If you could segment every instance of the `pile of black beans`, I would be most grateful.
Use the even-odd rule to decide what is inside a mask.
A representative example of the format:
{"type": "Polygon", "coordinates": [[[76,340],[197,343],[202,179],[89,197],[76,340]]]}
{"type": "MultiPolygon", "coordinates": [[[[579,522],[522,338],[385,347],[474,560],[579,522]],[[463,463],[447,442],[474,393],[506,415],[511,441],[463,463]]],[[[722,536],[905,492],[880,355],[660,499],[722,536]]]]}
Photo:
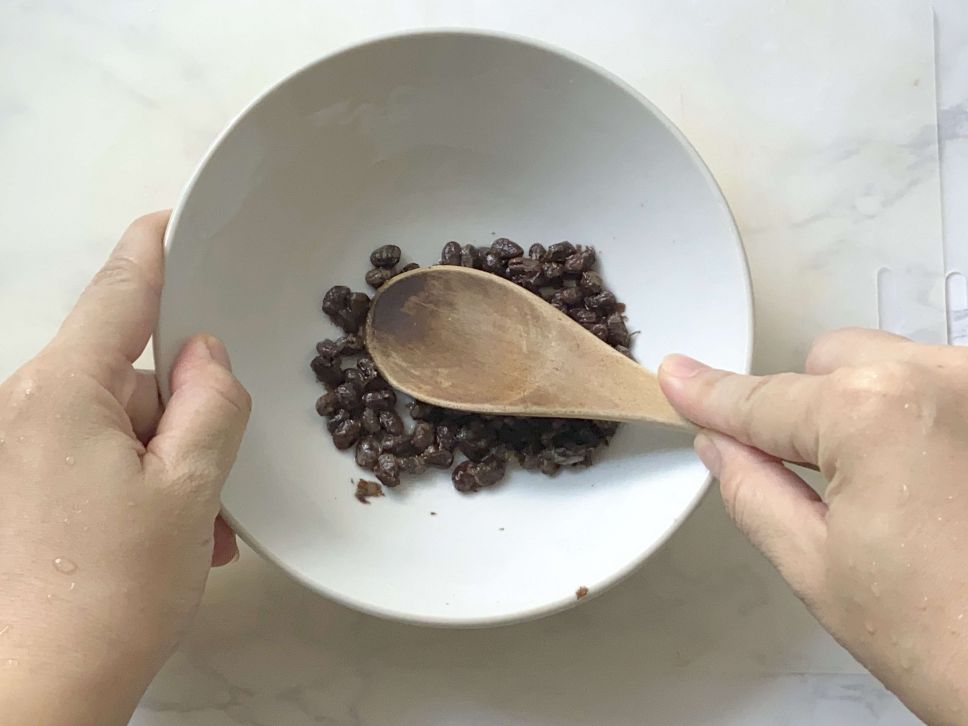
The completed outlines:
{"type": "MultiPolygon", "coordinates": [[[[355,461],[387,487],[398,487],[403,474],[420,475],[429,467],[451,469],[458,454],[465,458],[452,469],[452,482],[459,492],[473,492],[501,481],[512,460],[523,468],[553,475],[562,467],[591,465],[595,450],[608,443],[619,425],[614,422],[568,419],[496,416],[462,412],[413,401],[405,407],[414,423],[408,426],[398,412],[397,394],[379,372],[365,348],[363,329],[371,300],[368,295],[338,284],[325,293],[321,309],[345,334],[318,342],[311,368],[327,390],[316,402],[316,412],[324,418],[337,449],[355,448],[355,461]]],[[[440,264],[473,267],[504,277],[541,297],[623,354],[629,355],[630,336],[621,303],[606,289],[596,267],[595,249],[562,241],[547,247],[534,243],[528,251],[509,239],[499,238],[489,248],[449,242],[443,247],[440,264]]],[[[413,263],[398,267],[402,253],[397,245],[383,245],[372,252],[365,282],[376,290],[397,274],[419,267],[413,263]]]]}

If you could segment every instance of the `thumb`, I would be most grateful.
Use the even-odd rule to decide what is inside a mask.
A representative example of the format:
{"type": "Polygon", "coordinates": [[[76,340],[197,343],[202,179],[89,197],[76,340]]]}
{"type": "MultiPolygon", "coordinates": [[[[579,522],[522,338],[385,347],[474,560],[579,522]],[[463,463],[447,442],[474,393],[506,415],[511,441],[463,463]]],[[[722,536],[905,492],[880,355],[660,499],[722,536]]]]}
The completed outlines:
{"type": "Polygon", "coordinates": [[[721,434],[703,431],[696,437],[695,446],[697,454],[713,475],[720,480],[720,489],[726,511],[746,537],[767,557],[802,600],[808,603],[815,600],[823,579],[823,547],[826,536],[826,506],[812,488],[778,459],[721,434]]]}
{"type": "Polygon", "coordinates": [[[218,339],[208,335],[199,335],[188,342],[179,354],[171,373],[171,397],[158,425],[156,434],[147,447],[146,467],[151,460],[162,468],[161,479],[168,485],[185,487],[194,492],[211,494],[216,506],[218,494],[234,462],[251,409],[251,397],[232,373],[228,354],[224,346],[218,339]]]}

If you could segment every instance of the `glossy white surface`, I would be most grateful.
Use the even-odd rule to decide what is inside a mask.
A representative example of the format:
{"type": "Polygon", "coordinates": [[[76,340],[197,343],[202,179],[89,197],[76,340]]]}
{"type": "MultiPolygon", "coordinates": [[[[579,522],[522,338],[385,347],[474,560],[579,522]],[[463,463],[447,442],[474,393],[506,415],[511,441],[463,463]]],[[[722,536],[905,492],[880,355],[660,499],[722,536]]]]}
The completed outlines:
{"type": "Polygon", "coordinates": [[[308,367],[316,340],[341,334],[318,310],[323,291],[342,282],[362,290],[370,250],[392,240],[419,264],[434,263],[448,239],[481,245],[501,236],[548,245],[563,239],[597,245],[606,279],[627,303],[631,329],[643,329],[632,350],[653,371],[666,351],[682,350],[723,368],[747,369],[750,351],[752,305],[745,261],[733,219],[708,171],[676,130],[634,93],[576,59],[505,37],[463,33],[431,33],[394,37],[350,49],[308,68],[274,88],[236,121],[211,152],[172,217],[156,357],[163,381],[185,340],[201,330],[217,334],[232,352],[234,370],[255,401],[244,445],[223,494],[224,510],[247,541],[304,583],[361,610],[413,622],[458,625],[502,624],[573,606],[579,586],[597,594],[629,571],[665,540],[705,491],[708,475],[692,451],[690,438],[645,425],[625,425],[595,467],[548,477],[514,468],[503,485],[470,497],[455,492],[445,471],[428,472],[364,507],[354,499],[352,480],[368,474],[332,445],[312,404],[322,391],[308,367]]]}
{"type": "MultiPolygon", "coordinates": [[[[685,127],[722,177],[716,149],[747,151],[726,192],[778,221],[751,252],[760,278],[774,266],[785,275],[824,268],[838,294],[851,281],[837,277],[837,250],[876,269],[884,258],[876,238],[903,229],[909,264],[934,284],[939,218],[931,203],[918,202],[938,168],[930,138],[941,135],[948,239],[965,245],[964,206],[968,175],[968,24],[962,0],[938,0],[940,126],[934,127],[932,84],[914,86],[898,66],[931,80],[931,24],[924,3],[895,4],[865,0],[712,3],[615,0],[565,14],[550,3],[434,3],[404,2],[234,4],[231,14],[217,3],[4,5],[0,12],[0,59],[10,71],[0,81],[0,148],[6,172],[0,179],[0,314],[5,322],[0,374],[5,374],[46,340],[129,218],[148,208],[172,205],[198,158],[237,109],[267,83],[332,48],[377,32],[430,23],[531,24],[520,28],[572,48],[628,78],[685,127]],[[769,162],[777,171],[763,178],[758,140],[776,120],[770,109],[801,120],[793,139],[814,138],[809,148],[769,162]],[[822,95],[830,84],[859,100],[832,117],[822,95]],[[790,229],[798,203],[820,217],[809,237],[790,229]],[[880,207],[854,191],[880,179],[893,188],[880,207]],[[821,149],[854,139],[849,169],[821,149]],[[758,89],[736,80],[764,75],[775,81],[758,89]],[[864,246],[850,246],[859,225],[870,225],[864,246]],[[773,103],[785,90],[800,93],[800,100],[773,103]],[[697,36],[707,17],[716,24],[697,36]],[[702,135],[720,127],[719,139],[702,135]]],[[[149,690],[133,723],[142,726],[508,724],[527,726],[660,723],[889,725],[917,723],[898,702],[818,628],[778,578],[727,523],[715,496],[710,496],[661,552],[626,582],[582,608],[530,624],[491,631],[447,632],[390,624],[342,608],[312,594],[245,549],[240,565],[214,574],[197,628],[149,690]]],[[[858,295],[865,308],[835,305],[831,288],[813,284],[787,295],[783,287],[758,281],[761,342],[780,334],[775,350],[759,349],[760,368],[794,365],[815,329],[870,320],[870,298],[858,295]]],[[[927,305],[934,334],[937,305],[927,305]]]]}

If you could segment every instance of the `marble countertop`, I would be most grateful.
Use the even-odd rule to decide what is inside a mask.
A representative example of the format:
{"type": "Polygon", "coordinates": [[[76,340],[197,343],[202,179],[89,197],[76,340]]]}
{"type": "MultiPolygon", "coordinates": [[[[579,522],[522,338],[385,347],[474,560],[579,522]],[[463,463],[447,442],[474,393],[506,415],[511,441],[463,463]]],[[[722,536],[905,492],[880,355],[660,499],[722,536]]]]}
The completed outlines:
{"type": "MultiPolygon", "coordinates": [[[[771,569],[734,530],[712,495],[662,550],[622,585],[580,608],[532,623],[484,631],[440,631],[375,620],[315,596],[243,547],[241,562],[214,574],[192,634],[152,685],[132,721],[135,726],[352,726],[423,726],[512,724],[526,726],[677,724],[901,725],[918,721],[815,624],[771,569]]],[[[207,66],[196,60],[247,46],[229,22],[222,29],[212,3],[111,3],[99,8],[67,1],[11,3],[0,8],[0,61],[9,72],[0,81],[0,148],[6,172],[0,179],[0,312],[4,320],[5,344],[0,351],[0,378],[44,343],[127,220],[146,210],[172,205],[191,168],[228,118],[259,88],[307,60],[307,44],[285,42],[290,20],[311,5],[295,0],[261,9],[266,32],[278,40],[269,48],[257,45],[237,67],[207,66]],[[249,82],[224,83],[229,72],[249,82]]],[[[936,0],[938,109],[947,268],[968,271],[968,48],[968,16],[961,0],[936,0]]],[[[335,37],[355,37],[388,25],[387,19],[345,15],[339,32],[323,23],[312,28],[326,48],[335,37]]],[[[256,1],[223,7],[225,13],[255,13],[256,1]]],[[[380,5],[403,18],[407,0],[380,5]]]]}

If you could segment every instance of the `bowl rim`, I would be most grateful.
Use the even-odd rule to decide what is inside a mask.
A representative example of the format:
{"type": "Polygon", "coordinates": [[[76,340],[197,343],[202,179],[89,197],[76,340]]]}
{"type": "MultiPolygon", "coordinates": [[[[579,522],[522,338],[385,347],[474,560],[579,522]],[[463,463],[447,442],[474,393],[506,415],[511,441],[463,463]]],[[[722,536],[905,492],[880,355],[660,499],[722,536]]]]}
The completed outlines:
{"type": "MultiPolygon", "coordinates": [[[[741,373],[748,374],[751,370],[755,329],[754,298],[749,263],[735,217],[721,188],[708,166],[684,133],[647,97],[615,73],[570,50],[526,35],[503,31],[443,26],[400,30],[371,36],[345,44],[298,67],[262,90],[234,116],[212,142],[195,167],[180,194],[164,234],[164,251],[166,258],[179,225],[184,208],[200,176],[224,141],[250,112],[276,91],[297,77],[335,58],[397,41],[430,37],[475,38],[526,46],[580,65],[635,99],[661,123],[684,150],[697,168],[729,221],[733,242],[742,262],[741,268],[747,313],[748,334],[741,373]]],[[[708,473],[703,483],[683,510],[652,543],[602,581],[595,584],[586,597],[565,596],[533,607],[499,615],[479,616],[426,616],[381,606],[346,595],[308,577],[266,547],[223,506],[221,513],[241,539],[263,558],[277,566],[290,578],[311,590],[347,607],[387,620],[428,627],[464,629],[494,627],[526,622],[567,610],[597,597],[626,579],[667,543],[672,536],[694,512],[709,490],[713,477],[708,473]]],[[[155,361],[159,360],[163,321],[159,315],[152,342],[155,361]]],[[[162,401],[166,404],[170,396],[169,380],[159,377],[162,401]]]]}

